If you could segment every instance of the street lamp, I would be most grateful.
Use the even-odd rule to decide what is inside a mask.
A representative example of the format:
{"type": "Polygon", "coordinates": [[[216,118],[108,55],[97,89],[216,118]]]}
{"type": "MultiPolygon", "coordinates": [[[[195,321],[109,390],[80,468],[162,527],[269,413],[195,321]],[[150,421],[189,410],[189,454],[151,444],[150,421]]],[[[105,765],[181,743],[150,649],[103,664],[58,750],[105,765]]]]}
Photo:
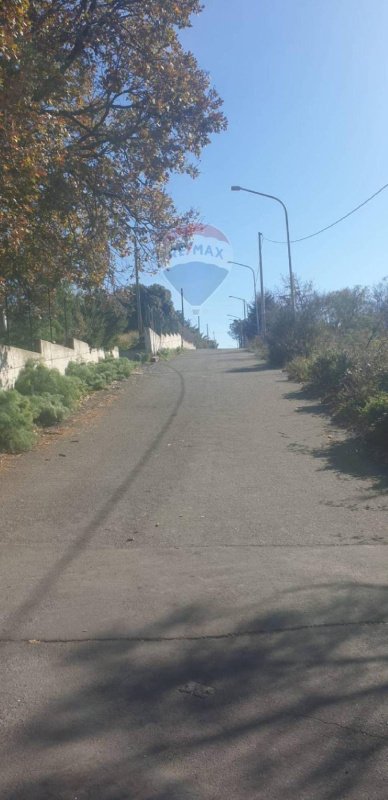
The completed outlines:
{"type": "Polygon", "coordinates": [[[254,269],[248,265],[233,261],[228,260],[228,263],[242,267],[247,268],[252,272],[254,288],[255,308],[256,314],[257,334],[260,335],[260,329],[259,316],[257,299],[256,278],[254,269]]]}
{"type": "MultiPolygon", "coordinates": [[[[231,295],[230,298],[235,299],[242,301],[243,305],[244,313],[244,322],[246,321],[247,317],[246,308],[248,304],[246,300],[243,298],[231,295]]],[[[242,346],[245,346],[245,329],[243,339],[242,346]]]]}
{"type": "Polygon", "coordinates": [[[291,304],[293,313],[295,314],[295,298],[294,281],[292,269],[291,252],[291,248],[289,230],[288,214],[286,206],[282,200],[276,196],[235,185],[230,187],[232,191],[242,191],[265,197],[272,199],[280,203],[283,208],[285,216],[287,240],[289,269],[290,289],[291,304]]]}
{"type": "Polygon", "coordinates": [[[262,250],[262,241],[263,235],[260,231],[258,234],[259,264],[260,281],[261,291],[261,311],[262,327],[262,331],[263,339],[267,338],[266,337],[266,310],[265,297],[264,286],[263,273],[262,250]]]}
{"type": "Polygon", "coordinates": [[[246,312],[246,308],[248,304],[246,300],[243,298],[235,296],[230,295],[229,298],[236,299],[242,301],[243,305],[244,313],[244,319],[245,321],[247,316],[246,312]]]}

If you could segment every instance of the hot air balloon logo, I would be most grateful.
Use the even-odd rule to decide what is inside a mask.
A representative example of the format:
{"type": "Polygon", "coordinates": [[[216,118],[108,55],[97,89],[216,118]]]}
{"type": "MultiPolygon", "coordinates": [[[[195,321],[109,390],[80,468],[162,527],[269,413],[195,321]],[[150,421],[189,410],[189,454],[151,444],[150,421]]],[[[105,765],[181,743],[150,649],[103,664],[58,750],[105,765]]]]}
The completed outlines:
{"type": "Polygon", "coordinates": [[[230,271],[228,261],[232,259],[231,246],[226,236],[218,229],[210,225],[199,224],[192,227],[184,245],[179,248],[179,231],[169,239],[170,255],[164,275],[168,281],[178,292],[183,291],[184,297],[189,304],[197,309],[217,290],[230,271]],[[174,247],[174,237],[178,246],[174,247]]]}

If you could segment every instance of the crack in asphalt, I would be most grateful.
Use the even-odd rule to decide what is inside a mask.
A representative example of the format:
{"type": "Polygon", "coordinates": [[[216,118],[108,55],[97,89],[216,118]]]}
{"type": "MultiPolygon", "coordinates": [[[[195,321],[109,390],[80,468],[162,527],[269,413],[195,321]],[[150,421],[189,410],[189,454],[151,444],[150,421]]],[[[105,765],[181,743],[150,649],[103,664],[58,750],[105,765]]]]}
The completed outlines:
{"type": "Polygon", "coordinates": [[[347,627],[388,625],[388,620],[355,620],[357,621],[323,623],[319,623],[267,629],[256,629],[216,634],[183,635],[169,636],[137,636],[91,637],[67,638],[42,638],[38,639],[21,637],[0,637],[0,644],[16,643],[33,645],[42,644],[68,644],[125,642],[152,643],[196,641],[229,640],[251,636],[269,636],[281,633],[290,633],[308,630],[347,627]]]}
{"type": "Polygon", "coordinates": [[[321,718],[309,715],[310,714],[293,714],[292,716],[296,719],[306,719],[314,721],[330,727],[335,727],[353,734],[357,734],[385,741],[388,739],[388,735],[373,733],[360,728],[354,728],[350,726],[340,723],[333,721],[325,720],[321,718]]]}
{"type": "MultiPolygon", "coordinates": [[[[233,548],[265,548],[269,549],[274,548],[287,548],[291,549],[298,548],[330,548],[353,547],[369,547],[388,546],[388,541],[380,541],[366,542],[353,542],[306,544],[300,544],[296,543],[292,544],[287,543],[271,544],[221,544],[176,545],[167,545],[163,548],[152,548],[154,551],[167,549],[180,550],[202,549],[233,548]]],[[[134,549],[142,549],[141,545],[131,548],[134,549]]]]}

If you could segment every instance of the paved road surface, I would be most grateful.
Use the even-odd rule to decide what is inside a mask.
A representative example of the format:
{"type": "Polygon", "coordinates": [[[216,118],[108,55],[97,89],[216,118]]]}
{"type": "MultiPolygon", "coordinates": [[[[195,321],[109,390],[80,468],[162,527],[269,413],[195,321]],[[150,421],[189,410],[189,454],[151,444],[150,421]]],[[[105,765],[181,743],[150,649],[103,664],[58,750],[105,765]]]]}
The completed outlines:
{"type": "Polygon", "coordinates": [[[361,458],[311,402],[301,399],[280,372],[258,368],[252,355],[235,351],[189,353],[153,367],[124,385],[106,409],[80,420],[64,435],[19,458],[1,476],[1,765],[1,798],[12,800],[383,800],[388,797],[388,590],[387,480],[361,458]]]}

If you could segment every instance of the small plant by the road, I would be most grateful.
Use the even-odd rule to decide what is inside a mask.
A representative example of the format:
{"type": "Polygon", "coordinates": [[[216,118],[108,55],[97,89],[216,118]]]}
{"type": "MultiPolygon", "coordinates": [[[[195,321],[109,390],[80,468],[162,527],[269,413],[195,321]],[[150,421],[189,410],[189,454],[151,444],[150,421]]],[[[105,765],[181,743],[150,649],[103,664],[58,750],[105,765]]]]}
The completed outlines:
{"type": "Polygon", "coordinates": [[[69,414],[69,409],[63,403],[62,398],[58,395],[50,395],[48,392],[41,395],[32,395],[29,399],[34,423],[42,427],[47,427],[61,423],[69,414]]]}
{"type": "Polygon", "coordinates": [[[30,449],[36,441],[37,433],[36,426],[47,427],[61,423],[78,404],[83,397],[91,392],[105,388],[114,381],[121,381],[130,376],[136,364],[125,358],[115,359],[111,358],[94,364],[83,364],[72,362],[67,366],[66,375],[61,375],[58,370],[48,368],[39,362],[29,361],[21,372],[15,384],[15,389],[8,391],[0,390],[0,451],[15,453],[30,449]]]}
{"type": "Polygon", "coordinates": [[[164,360],[168,360],[172,357],[178,352],[182,352],[180,348],[176,349],[173,349],[163,348],[158,351],[158,355],[160,359],[164,360]]]}
{"type": "Polygon", "coordinates": [[[61,375],[59,371],[55,369],[50,369],[39,362],[29,361],[19,375],[14,388],[21,394],[27,396],[45,395],[46,396],[51,395],[61,399],[62,404],[69,409],[73,409],[79,401],[84,391],[84,388],[80,379],[61,375]]]}
{"type": "Polygon", "coordinates": [[[388,392],[381,392],[376,396],[369,399],[360,413],[360,417],[366,428],[368,438],[375,443],[388,449],[388,392]]]}
{"type": "Polygon", "coordinates": [[[353,364],[348,354],[344,351],[328,350],[310,361],[307,380],[310,386],[316,390],[316,392],[326,400],[329,400],[337,395],[340,387],[344,385],[345,378],[352,368],[353,364]]]}
{"type": "Polygon", "coordinates": [[[15,390],[6,391],[0,389],[0,450],[7,452],[16,453],[30,449],[36,441],[36,433],[34,429],[32,410],[29,401],[15,390]]]}
{"type": "Polygon", "coordinates": [[[105,388],[106,382],[103,375],[99,374],[96,370],[96,365],[92,364],[85,364],[74,362],[70,362],[66,370],[66,377],[78,379],[86,392],[99,390],[105,388]]]}
{"type": "Polygon", "coordinates": [[[311,359],[301,356],[296,356],[287,366],[287,372],[289,379],[297,382],[306,383],[309,381],[310,375],[311,359]]]}
{"type": "Polygon", "coordinates": [[[93,391],[103,389],[110,383],[117,380],[121,381],[128,377],[135,367],[135,363],[125,358],[116,359],[110,358],[95,364],[84,364],[73,362],[69,364],[66,370],[66,376],[76,378],[81,381],[86,390],[93,391]]]}

